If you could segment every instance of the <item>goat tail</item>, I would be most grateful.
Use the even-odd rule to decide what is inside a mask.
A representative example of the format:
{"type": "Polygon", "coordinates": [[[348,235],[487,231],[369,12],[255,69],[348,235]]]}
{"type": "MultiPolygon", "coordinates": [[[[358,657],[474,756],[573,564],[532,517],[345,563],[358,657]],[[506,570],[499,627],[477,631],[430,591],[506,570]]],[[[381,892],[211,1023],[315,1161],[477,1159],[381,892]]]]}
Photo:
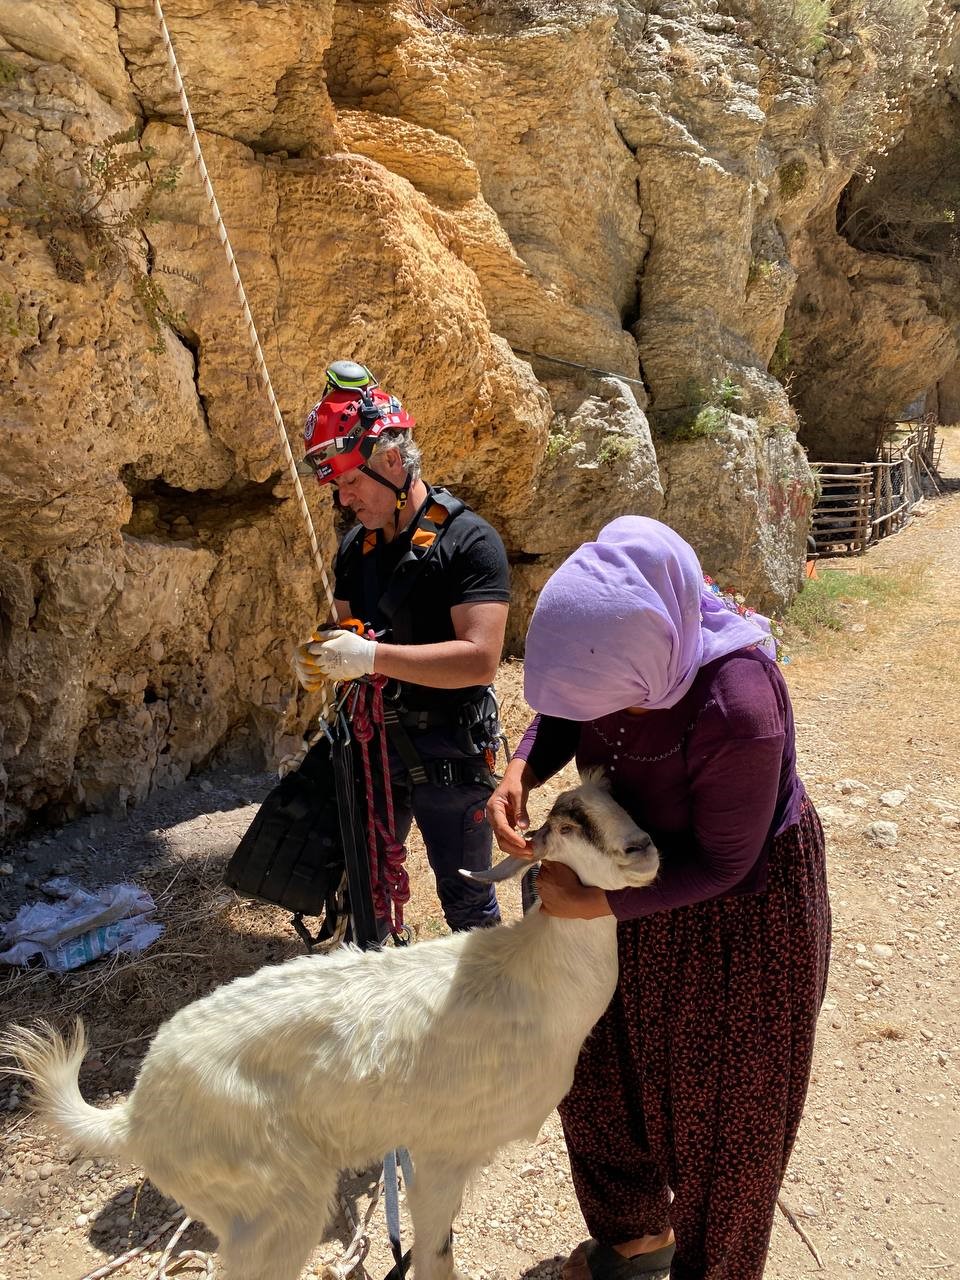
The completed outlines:
{"type": "Polygon", "coordinates": [[[33,1028],[11,1027],[0,1037],[0,1054],[14,1060],[14,1065],[6,1069],[30,1082],[33,1091],[32,1104],[36,1112],[81,1154],[89,1156],[128,1156],[128,1102],[123,1102],[105,1111],[91,1105],[82,1098],[78,1082],[79,1070],[86,1051],[86,1036],[82,1021],[78,1017],[68,1040],[48,1023],[40,1021],[33,1028]]]}

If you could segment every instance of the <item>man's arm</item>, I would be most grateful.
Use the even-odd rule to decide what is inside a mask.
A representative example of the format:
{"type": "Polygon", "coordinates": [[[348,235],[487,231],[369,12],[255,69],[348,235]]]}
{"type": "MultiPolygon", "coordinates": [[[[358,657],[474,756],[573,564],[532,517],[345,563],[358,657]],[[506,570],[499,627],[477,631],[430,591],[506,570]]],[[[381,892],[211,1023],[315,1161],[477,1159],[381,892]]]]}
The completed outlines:
{"type": "Polygon", "coordinates": [[[378,643],[374,658],[374,671],[394,679],[428,687],[453,689],[488,684],[494,679],[501,654],[509,605],[501,602],[469,602],[453,606],[450,611],[456,639],[430,644],[402,645],[378,643]]]}

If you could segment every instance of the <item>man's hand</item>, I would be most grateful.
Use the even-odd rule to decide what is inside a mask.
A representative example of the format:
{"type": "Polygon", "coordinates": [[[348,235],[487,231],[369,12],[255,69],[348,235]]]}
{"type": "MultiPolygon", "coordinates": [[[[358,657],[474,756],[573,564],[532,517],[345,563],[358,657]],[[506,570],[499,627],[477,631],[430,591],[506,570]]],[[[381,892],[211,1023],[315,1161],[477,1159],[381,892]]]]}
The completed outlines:
{"type": "Polygon", "coordinates": [[[316,638],[315,634],[307,641],[297,646],[293,652],[292,663],[297,679],[302,687],[309,692],[316,692],[330,682],[318,665],[316,658],[311,650],[316,638]]]}
{"type": "Polygon", "coordinates": [[[309,665],[323,679],[346,681],[373,674],[377,642],[373,641],[349,631],[333,629],[322,633],[315,639],[300,647],[297,652],[306,651],[305,666],[309,665]]]}

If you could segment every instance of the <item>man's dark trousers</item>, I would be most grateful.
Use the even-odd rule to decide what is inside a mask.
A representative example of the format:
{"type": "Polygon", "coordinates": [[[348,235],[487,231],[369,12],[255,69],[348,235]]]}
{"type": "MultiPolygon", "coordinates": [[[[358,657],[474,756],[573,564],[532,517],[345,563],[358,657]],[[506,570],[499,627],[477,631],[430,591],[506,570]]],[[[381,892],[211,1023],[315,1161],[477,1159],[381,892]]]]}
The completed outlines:
{"type": "MultiPolygon", "coordinates": [[[[402,762],[392,747],[390,754],[397,839],[405,842],[414,818],[423,836],[429,862],[436,878],[438,894],[448,926],[455,931],[498,924],[501,918],[493,887],[464,878],[458,869],[483,870],[491,866],[492,833],[485,816],[485,806],[491,794],[491,786],[479,781],[443,786],[430,781],[414,787],[402,762]]],[[[482,765],[482,756],[468,755],[458,743],[456,731],[438,727],[419,731],[406,731],[417,753],[425,763],[438,760],[466,760],[482,765]]]]}

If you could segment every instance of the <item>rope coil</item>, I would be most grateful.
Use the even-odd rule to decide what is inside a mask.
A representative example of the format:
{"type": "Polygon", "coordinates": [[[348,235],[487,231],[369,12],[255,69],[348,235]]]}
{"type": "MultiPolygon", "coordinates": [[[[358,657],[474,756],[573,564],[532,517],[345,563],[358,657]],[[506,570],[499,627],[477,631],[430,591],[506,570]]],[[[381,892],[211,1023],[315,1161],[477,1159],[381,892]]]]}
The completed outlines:
{"type": "Polygon", "coordinates": [[[368,846],[371,885],[377,919],[388,919],[394,936],[404,929],[403,908],[410,897],[409,877],[406,868],[406,850],[395,834],[395,817],[390,771],[388,739],[384,721],[383,692],[386,677],[376,675],[369,681],[359,682],[359,691],[352,715],[354,736],[360,748],[367,796],[368,846]],[[374,784],[369,745],[378,731],[381,767],[384,790],[385,821],[380,818],[374,803],[374,784]]]}

